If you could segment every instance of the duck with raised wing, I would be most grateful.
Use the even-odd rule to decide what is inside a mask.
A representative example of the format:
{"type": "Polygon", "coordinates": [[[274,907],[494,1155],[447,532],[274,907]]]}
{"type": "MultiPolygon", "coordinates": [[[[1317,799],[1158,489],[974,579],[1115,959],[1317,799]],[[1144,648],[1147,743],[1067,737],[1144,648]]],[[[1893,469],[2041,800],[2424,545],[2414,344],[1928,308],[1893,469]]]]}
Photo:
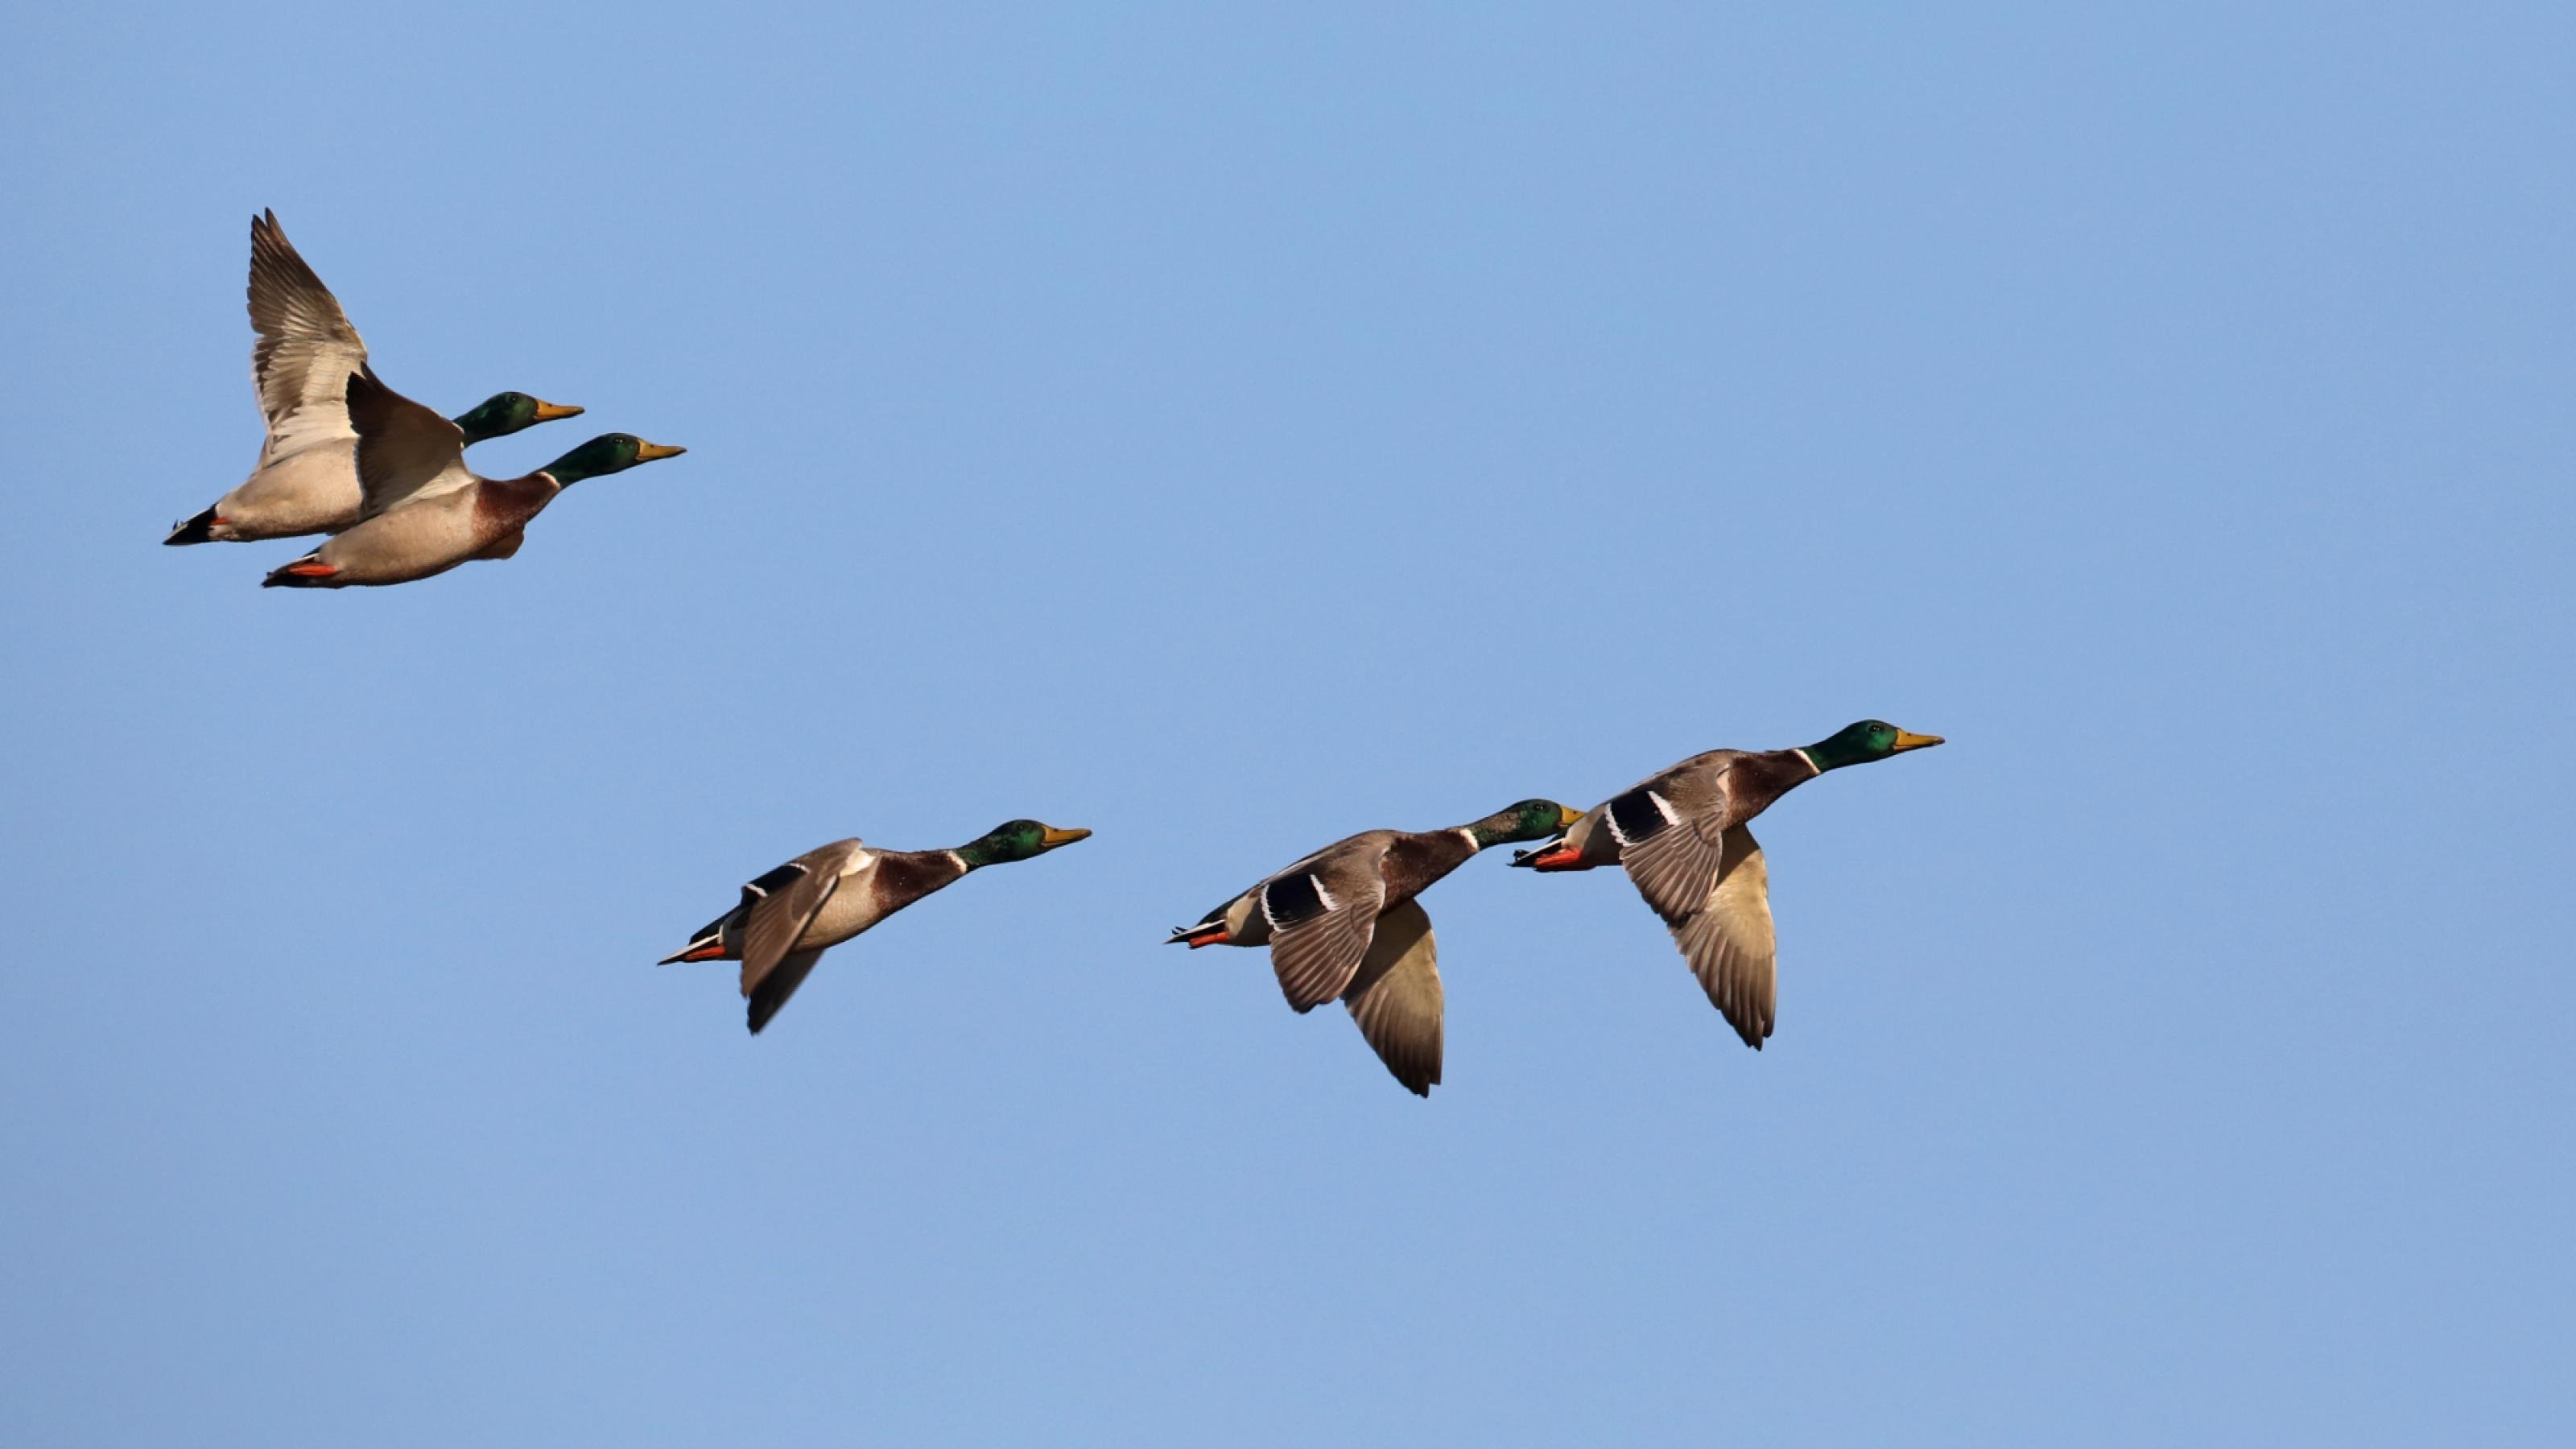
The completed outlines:
{"type": "Polygon", "coordinates": [[[748,1030],[759,1034],[797,989],[826,950],[864,932],[891,915],[985,866],[1027,860],[1089,837],[1089,829],[1051,827],[1032,819],[1006,822],[980,838],[953,849],[903,852],[871,849],[853,837],[805,853],[743,885],[741,903],[700,930],[690,943],[658,964],[739,959],[741,994],[748,999],[748,1030]]]}
{"type": "Polygon", "coordinates": [[[461,430],[431,410],[399,395],[363,370],[346,378],[348,416],[358,432],[357,464],[365,518],[324,545],[268,575],[262,586],[341,588],[405,583],[433,576],[472,559],[506,559],[518,552],[527,524],[565,487],[687,451],[615,432],[592,439],[535,472],[516,479],[482,479],[463,464],[461,430]]]}
{"type": "Polygon", "coordinates": [[[1269,946],[1275,973],[1290,1006],[1301,1014],[1330,999],[1340,998],[1372,1048],[1402,1086],[1423,1097],[1441,1080],[1445,996],[1437,968],[1434,937],[1418,895],[1484,849],[1509,842],[1541,840],[1565,830],[1579,814],[1553,801],[1532,798],[1465,825],[1419,833],[1383,829],[1363,832],[1319,850],[1256,884],[1170,937],[1168,944],[1269,946]]]}
{"type": "MultiPolygon", "coordinates": [[[[357,437],[343,403],[345,378],[367,366],[367,349],[335,298],[288,241],[271,211],[253,219],[248,299],[255,335],[253,362],[255,388],[268,430],[255,471],[213,505],[176,526],[164,542],[170,545],[271,539],[345,530],[361,520],[363,501],[356,466],[357,437]]],[[[452,420],[465,446],[515,433],[539,423],[580,415],[582,407],[549,403],[516,391],[497,394],[452,420]]]]}
{"type": "Polygon", "coordinates": [[[1640,894],[1664,921],[1706,993],[1747,1045],[1760,1050],[1776,1023],[1776,951],[1764,856],[1747,828],[1749,821],[1798,785],[1822,773],[1944,743],[1941,737],[1911,733],[1881,721],[1864,719],[1813,745],[1773,751],[1715,750],[1691,757],[1648,778],[1581,816],[1558,841],[1516,854],[1512,864],[1544,872],[1587,870],[1614,863],[1623,866],[1640,894]]]}

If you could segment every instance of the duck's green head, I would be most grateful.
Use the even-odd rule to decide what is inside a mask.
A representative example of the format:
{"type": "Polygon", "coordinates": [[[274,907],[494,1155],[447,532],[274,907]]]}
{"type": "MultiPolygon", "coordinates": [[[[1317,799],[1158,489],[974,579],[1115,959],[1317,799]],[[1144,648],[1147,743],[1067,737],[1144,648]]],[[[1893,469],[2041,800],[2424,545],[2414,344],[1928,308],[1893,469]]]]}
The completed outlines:
{"type": "Polygon", "coordinates": [[[956,851],[971,869],[993,864],[1025,860],[1086,838],[1092,833],[1088,829],[1074,828],[1058,829],[1029,818],[1007,822],[956,851]]]}
{"type": "Polygon", "coordinates": [[[1534,798],[1518,802],[1468,827],[1480,849],[1506,843],[1547,839],[1561,833],[1584,813],[1551,800],[1534,798]]]}
{"type": "Polygon", "coordinates": [[[467,445],[516,433],[537,424],[579,415],[586,410],[579,406],[549,403],[524,393],[512,391],[497,394],[452,420],[464,434],[467,445]]]}
{"type": "Polygon", "coordinates": [[[1880,720],[1863,720],[1850,725],[1823,741],[1804,747],[1804,752],[1819,772],[1885,759],[1896,754],[1944,743],[1942,737],[1912,733],[1880,720]]]}
{"type": "Polygon", "coordinates": [[[567,487],[576,482],[619,472],[647,462],[679,455],[686,451],[685,447],[654,444],[628,434],[613,433],[594,438],[563,455],[543,468],[560,485],[567,487]]]}

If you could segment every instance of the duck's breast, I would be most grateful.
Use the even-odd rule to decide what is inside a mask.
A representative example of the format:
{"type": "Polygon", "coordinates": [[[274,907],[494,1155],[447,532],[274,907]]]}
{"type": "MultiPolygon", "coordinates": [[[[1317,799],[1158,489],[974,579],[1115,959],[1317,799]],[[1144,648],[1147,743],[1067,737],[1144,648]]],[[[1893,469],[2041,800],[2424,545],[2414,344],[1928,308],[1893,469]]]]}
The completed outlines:
{"type": "Polygon", "coordinates": [[[477,520],[474,490],[412,501],[370,519],[337,536],[321,550],[320,559],[340,571],[339,577],[348,583],[387,584],[413,581],[446,571],[469,559],[490,540],[477,520]]]}
{"type": "Polygon", "coordinates": [[[877,875],[881,853],[867,850],[864,861],[846,873],[796,944],[799,950],[821,949],[842,943],[867,930],[888,914],[879,898],[877,875]]]}

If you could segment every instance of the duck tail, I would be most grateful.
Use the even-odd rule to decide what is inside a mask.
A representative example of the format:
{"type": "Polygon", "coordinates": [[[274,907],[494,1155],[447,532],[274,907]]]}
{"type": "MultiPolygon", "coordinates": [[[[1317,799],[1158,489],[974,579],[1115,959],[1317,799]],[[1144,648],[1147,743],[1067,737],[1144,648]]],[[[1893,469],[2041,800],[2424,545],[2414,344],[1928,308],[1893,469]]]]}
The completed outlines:
{"type": "Polygon", "coordinates": [[[1533,848],[1515,851],[1509,864],[1514,867],[1524,867],[1543,872],[1581,869],[1586,868],[1578,851],[1569,846],[1564,838],[1560,838],[1533,848]]]}
{"type": "Polygon", "coordinates": [[[180,546],[218,541],[218,528],[225,530],[219,537],[229,540],[230,530],[212,505],[198,514],[175,525],[163,542],[168,546],[180,546]]]}
{"type": "Polygon", "coordinates": [[[664,965],[724,959],[727,954],[722,939],[722,919],[701,930],[682,950],[660,960],[656,965],[664,965]]]}
{"type": "Polygon", "coordinates": [[[276,569],[264,578],[262,587],[335,587],[333,580],[340,571],[337,567],[319,562],[317,551],[276,569]]]}

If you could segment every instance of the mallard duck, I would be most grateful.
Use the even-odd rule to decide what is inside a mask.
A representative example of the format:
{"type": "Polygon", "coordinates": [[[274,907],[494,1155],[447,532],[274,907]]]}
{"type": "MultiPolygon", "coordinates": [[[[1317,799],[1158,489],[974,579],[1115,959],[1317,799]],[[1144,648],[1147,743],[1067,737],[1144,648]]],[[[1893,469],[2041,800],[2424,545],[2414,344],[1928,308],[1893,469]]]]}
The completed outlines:
{"type": "Polygon", "coordinates": [[[1484,849],[1507,842],[1542,840],[1567,828],[1579,814],[1553,801],[1532,798],[1465,825],[1418,833],[1383,829],[1363,832],[1319,850],[1250,887],[1190,926],[1176,928],[1167,944],[1270,946],[1272,964],[1289,1005],[1300,1014],[1339,996],[1366,1040],[1398,1082],[1421,1097],[1442,1079],[1444,997],[1430,921],[1415,897],[1484,849]]]}
{"type": "Polygon", "coordinates": [[[331,588],[396,584],[434,576],[471,559],[507,559],[522,545],[525,525],[566,486],[686,452],[617,432],[591,439],[537,471],[516,479],[485,479],[471,472],[462,461],[463,440],[457,427],[431,410],[394,392],[364,369],[346,378],[347,413],[358,434],[357,473],[364,495],[363,520],[308,554],[269,573],[262,586],[331,588]]]}
{"type": "Polygon", "coordinates": [[[1776,1016],[1775,942],[1764,857],[1746,824],[1789,790],[1821,773],[1943,743],[1941,737],[1911,733],[1881,721],[1864,719],[1813,745],[1773,751],[1716,750],[1693,756],[1648,778],[1581,816],[1558,841],[1516,854],[1512,864],[1550,873],[1621,864],[1649,906],[1661,916],[1711,1000],[1747,1045],[1758,1050],[1773,1032],[1776,1016]]]}
{"type": "MultiPolygon", "coordinates": [[[[356,438],[343,405],[343,381],[368,363],[366,347],[329,290],[289,243],[271,211],[251,222],[249,310],[257,337],[253,355],[255,389],[268,427],[267,437],[253,474],[208,508],[174,527],[165,545],[258,540],[340,531],[360,522],[363,501],[355,463],[356,438]]],[[[497,394],[452,420],[466,445],[515,433],[539,423],[580,415],[582,407],[549,403],[516,391],[497,394]]]]}
{"type": "Polygon", "coordinates": [[[658,964],[740,959],[741,992],[748,1000],[748,1028],[755,1035],[777,1014],[827,949],[859,935],[892,914],[984,866],[1026,860],[1089,837],[1088,829],[1060,829],[1020,818],[954,849],[905,852],[866,848],[859,839],[844,839],[805,853],[743,885],[741,903],[700,930],[687,945],[658,964]]]}

